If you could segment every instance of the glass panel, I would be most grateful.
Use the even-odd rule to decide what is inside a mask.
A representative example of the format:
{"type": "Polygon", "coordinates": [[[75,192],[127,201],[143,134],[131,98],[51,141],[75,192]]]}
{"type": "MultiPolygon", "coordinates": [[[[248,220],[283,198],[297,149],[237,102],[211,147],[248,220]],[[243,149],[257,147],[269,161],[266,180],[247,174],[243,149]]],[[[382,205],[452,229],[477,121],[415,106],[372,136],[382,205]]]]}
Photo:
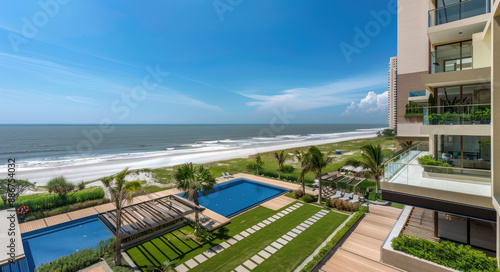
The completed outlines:
{"type": "Polygon", "coordinates": [[[444,45],[436,47],[434,63],[432,64],[436,66],[436,73],[443,72],[448,72],[453,71],[460,70],[460,43],[454,43],[452,44],[444,45]]]}
{"type": "Polygon", "coordinates": [[[437,159],[440,159],[451,165],[455,167],[461,167],[461,161],[460,163],[461,158],[460,145],[460,136],[454,135],[438,135],[438,155],[437,159]]]}
{"type": "Polygon", "coordinates": [[[483,14],[490,12],[490,0],[436,0],[436,9],[429,11],[429,27],[430,27],[455,21],[483,14]]]}
{"type": "Polygon", "coordinates": [[[465,70],[472,69],[472,41],[465,41],[467,42],[462,42],[462,47],[461,66],[461,70],[465,70]]]}
{"type": "Polygon", "coordinates": [[[491,141],[489,136],[463,136],[463,168],[483,169],[490,170],[491,168],[491,141]]]}
{"type": "Polygon", "coordinates": [[[470,244],[473,246],[490,250],[492,251],[496,250],[495,246],[496,240],[493,238],[496,237],[496,224],[492,222],[474,219],[470,219],[470,244]]]}
{"type": "Polygon", "coordinates": [[[442,213],[438,213],[438,237],[462,243],[467,243],[467,222],[466,218],[442,213]]]}

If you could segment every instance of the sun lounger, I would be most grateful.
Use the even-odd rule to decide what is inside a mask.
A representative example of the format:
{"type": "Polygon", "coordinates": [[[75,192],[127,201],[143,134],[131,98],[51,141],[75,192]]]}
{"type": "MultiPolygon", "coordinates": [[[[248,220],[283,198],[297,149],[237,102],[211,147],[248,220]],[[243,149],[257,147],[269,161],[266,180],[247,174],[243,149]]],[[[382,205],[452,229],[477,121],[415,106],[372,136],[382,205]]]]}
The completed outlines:
{"type": "Polygon", "coordinates": [[[231,177],[227,176],[226,175],[224,172],[220,175],[223,175],[220,177],[225,178],[229,178],[231,177]]]}
{"type": "Polygon", "coordinates": [[[234,176],[230,175],[229,172],[226,172],[226,177],[230,178],[234,178],[234,176]]]}
{"type": "Polygon", "coordinates": [[[351,199],[353,194],[354,193],[347,193],[343,196],[345,197],[339,198],[342,200],[347,201],[351,199]]]}
{"type": "Polygon", "coordinates": [[[350,202],[353,203],[359,203],[359,195],[354,195],[352,200],[348,201],[350,202]]]}
{"type": "Polygon", "coordinates": [[[338,199],[342,197],[342,191],[337,190],[335,195],[333,195],[329,198],[332,199],[338,199]]]}

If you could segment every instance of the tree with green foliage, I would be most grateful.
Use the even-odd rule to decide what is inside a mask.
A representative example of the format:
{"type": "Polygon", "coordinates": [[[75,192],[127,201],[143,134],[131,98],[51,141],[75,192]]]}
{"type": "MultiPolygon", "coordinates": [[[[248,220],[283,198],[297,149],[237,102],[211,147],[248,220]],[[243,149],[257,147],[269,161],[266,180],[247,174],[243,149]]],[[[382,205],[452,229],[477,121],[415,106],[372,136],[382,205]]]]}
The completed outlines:
{"type": "Polygon", "coordinates": [[[184,191],[184,196],[193,201],[196,206],[195,211],[195,215],[196,227],[198,231],[199,225],[199,191],[202,190],[205,196],[209,194],[213,189],[216,183],[216,181],[214,177],[209,170],[201,165],[196,167],[191,163],[186,163],[175,169],[175,178],[177,181],[177,188],[184,191]]]}
{"type": "Polygon", "coordinates": [[[66,199],[67,194],[75,190],[75,186],[67,181],[63,176],[59,176],[50,180],[47,185],[49,193],[54,193],[58,194],[60,198],[65,199],[66,199]]]}
{"type": "Polygon", "coordinates": [[[278,179],[280,180],[281,169],[288,156],[288,155],[283,149],[280,153],[276,152],[274,154],[275,159],[278,164],[278,179]]]}
{"type": "Polygon", "coordinates": [[[396,136],[396,134],[395,130],[391,129],[385,129],[382,131],[382,135],[386,137],[392,137],[396,136]]]}
{"type": "Polygon", "coordinates": [[[301,182],[302,186],[302,191],[305,195],[305,175],[309,172],[311,171],[312,166],[310,162],[310,155],[308,152],[296,150],[295,153],[298,160],[301,166],[301,171],[299,177],[299,181],[301,182]]]}
{"type": "Polygon", "coordinates": [[[131,187],[127,191],[125,177],[128,173],[128,168],[119,173],[115,176],[103,178],[102,182],[110,194],[111,196],[111,201],[115,204],[116,210],[116,234],[115,232],[116,241],[115,260],[114,258],[115,265],[120,266],[122,257],[121,252],[121,244],[122,232],[120,231],[122,227],[122,209],[127,203],[131,203],[133,195],[133,191],[131,187]]]}
{"type": "Polygon", "coordinates": [[[351,159],[347,160],[346,165],[351,165],[355,167],[360,166],[368,170],[369,174],[374,177],[376,184],[376,194],[378,194],[380,185],[380,178],[383,174],[384,168],[384,164],[387,154],[383,152],[383,150],[380,144],[376,145],[368,144],[370,145],[365,145],[361,147],[362,152],[362,157],[360,160],[356,159],[351,159]]]}
{"type": "Polygon", "coordinates": [[[257,175],[259,175],[259,170],[264,164],[264,162],[261,157],[258,153],[255,159],[256,163],[256,167],[257,175]]]}
{"type": "Polygon", "coordinates": [[[9,179],[0,179],[0,196],[3,201],[3,204],[7,206],[9,199],[15,202],[19,196],[23,194],[29,190],[31,190],[35,189],[36,182],[32,183],[27,180],[16,179],[15,182],[9,182],[9,179]]]}
{"type": "Polygon", "coordinates": [[[414,144],[414,140],[407,140],[402,142],[401,141],[400,145],[403,149],[408,147],[414,144]]]}
{"type": "Polygon", "coordinates": [[[321,178],[323,169],[332,161],[332,157],[328,157],[323,153],[316,147],[315,146],[311,146],[308,151],[309,160],[310,166],[310,171],[314,172],[319,183],[319,194],[318,203],[322,203],[322,182],[321,178]]]}

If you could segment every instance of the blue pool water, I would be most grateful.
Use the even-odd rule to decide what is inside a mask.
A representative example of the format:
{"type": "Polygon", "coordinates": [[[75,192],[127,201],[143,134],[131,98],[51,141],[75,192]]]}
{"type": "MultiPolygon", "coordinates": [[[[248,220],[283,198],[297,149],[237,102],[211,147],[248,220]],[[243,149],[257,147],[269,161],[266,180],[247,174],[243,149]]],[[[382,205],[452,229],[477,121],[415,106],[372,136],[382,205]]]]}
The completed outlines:
{"type": "MultiPolygon", "coordinates": [[[[215,185],[214,190],[210,192],[207,196],[203,196],[203,192],[200,191],[199,204],[213,211],[226,217],[229,217],[241,212],[251,207],[259,204],[288,191],[285,189],[245,179],[237,179],[235,180],[215,185]]],[[[184,196],[181,192],[178,196],[184,196]]]]}
{"type": "Polygon", "coordinates": [[[0,269],[2,272],[7,271],[17,271],[16,266],[19,266],[19,271],[26,271],[23,267],[29,266],[29,271],[34,271],[34,268],[44,263],[47,263],[60,257],[68,255],[78,250],[94,247],[102,240],[106,240],[113,237],[113,236],[102,223],[98,219],[96,215],[60,224],[50,227],[22,234],[23,245],[26,257],[26,259],[18,262],[9,269],[8,266],[0,269]]]}

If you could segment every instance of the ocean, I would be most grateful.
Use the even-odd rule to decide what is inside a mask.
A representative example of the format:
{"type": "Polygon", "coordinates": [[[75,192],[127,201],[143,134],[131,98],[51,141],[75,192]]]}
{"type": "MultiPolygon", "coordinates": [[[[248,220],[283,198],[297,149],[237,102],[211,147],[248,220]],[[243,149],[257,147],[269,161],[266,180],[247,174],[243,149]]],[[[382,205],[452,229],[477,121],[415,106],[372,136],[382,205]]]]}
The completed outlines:
{"type": "Polygon", "coordinates": [[[0,125],[0,169],[6,168],[8,159],[15,158],[18,167],[35,169],[78,165],[123,159],[138,159],[161,155],[184,154],[188,153],[258,147],[312,140],[320,140],[363,135],[372,135],[377,131],[387,127],[387,125],[370,125],[327,124],[323,125],[115,125],[111,128],[97,125],[0,125]]]}

